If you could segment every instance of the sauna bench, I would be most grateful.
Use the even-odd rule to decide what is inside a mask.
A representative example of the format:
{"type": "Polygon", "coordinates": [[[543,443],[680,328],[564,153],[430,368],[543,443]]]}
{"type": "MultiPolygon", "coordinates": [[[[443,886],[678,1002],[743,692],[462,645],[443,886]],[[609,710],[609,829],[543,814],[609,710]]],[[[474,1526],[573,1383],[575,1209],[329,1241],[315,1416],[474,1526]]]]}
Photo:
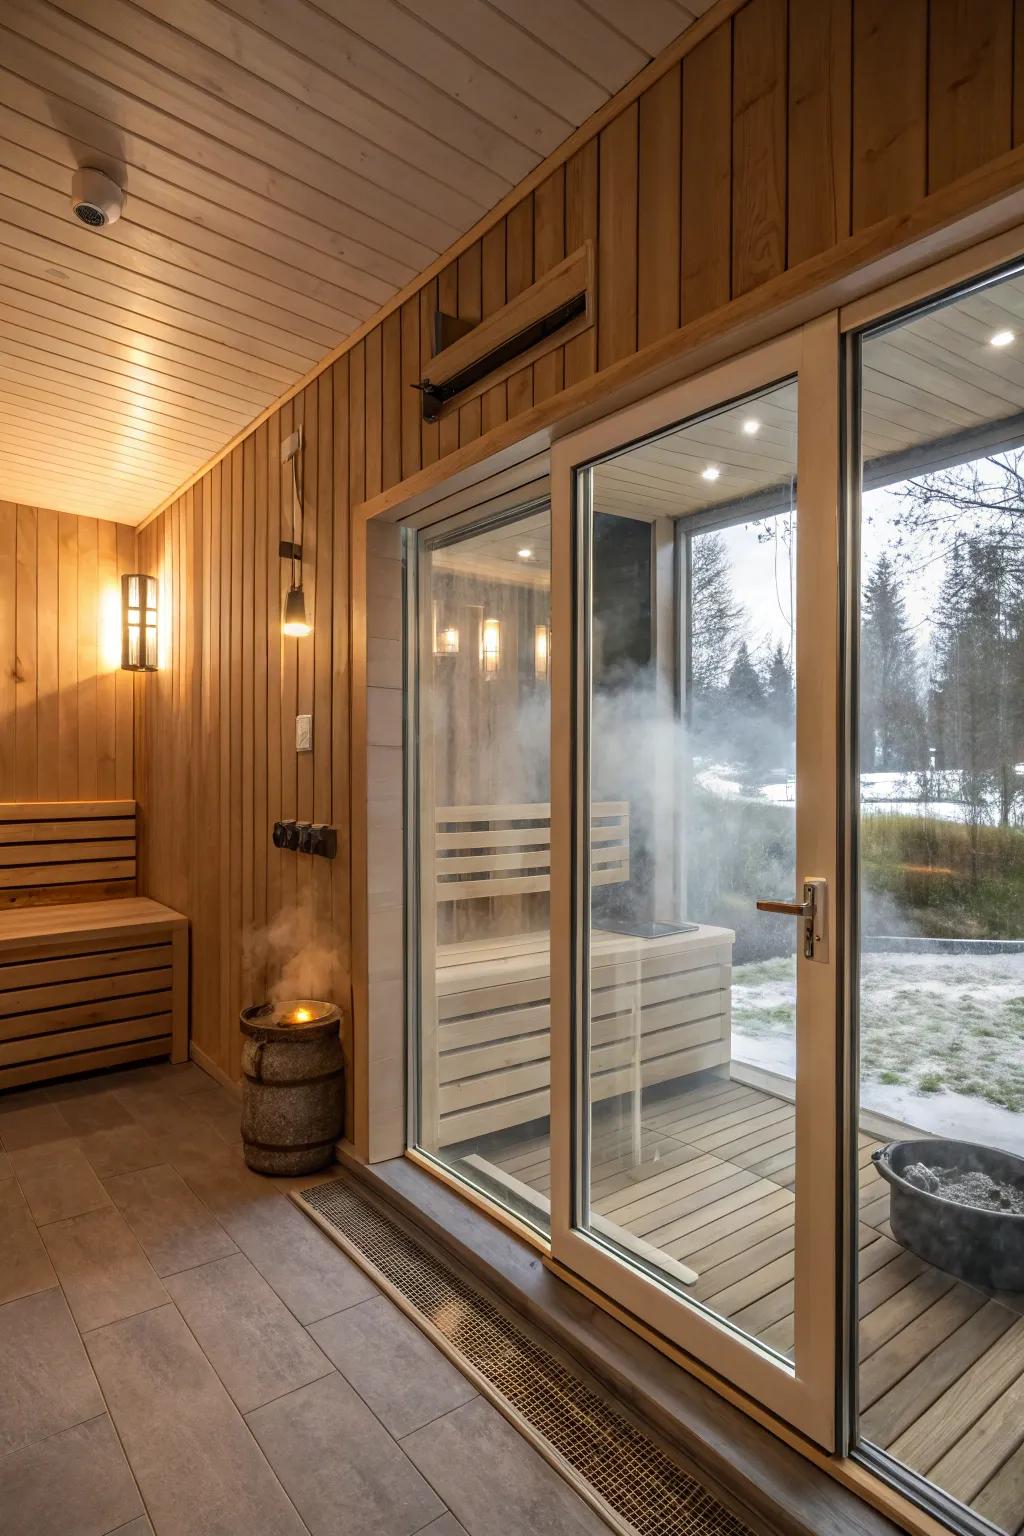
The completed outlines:
{"type": "MultiPolygon", "coordinates": [[[[425,1110],[433,1097],[433,1114],[424,1114],[423,1131],[432,1123],[436,1147],[449,1146],[546,1117],[549,1112],[550,1066],[550,992],[549,933],[544,930],[502,940],[476,940],[439,946],[436,953],[436,1018],[424,1021],[424,1070],[436,1061],[436,1076],[423,1100],[425,1110]],[[426,1030],[436,1031],[435,1050],[426,1043],[426,1030]]],[[[629,1094],[637,1107],[642,1089],[729,1063],[731,1048],[731,954],[735,935],[729,930],[702,925],[692,933],[641,938],[595,930],[591,938],[591,1025],[590,1090],[593,1101],[629,1094]]]]}
{"type": "Polygon", "coordinates": [[[173,1063],[188,1059],[188,921],[185,916],[149,898],[130,896],[110,900],[18,908],[0,915],[0,1090],[115,1065],[168,1056],[173,1063]]]}

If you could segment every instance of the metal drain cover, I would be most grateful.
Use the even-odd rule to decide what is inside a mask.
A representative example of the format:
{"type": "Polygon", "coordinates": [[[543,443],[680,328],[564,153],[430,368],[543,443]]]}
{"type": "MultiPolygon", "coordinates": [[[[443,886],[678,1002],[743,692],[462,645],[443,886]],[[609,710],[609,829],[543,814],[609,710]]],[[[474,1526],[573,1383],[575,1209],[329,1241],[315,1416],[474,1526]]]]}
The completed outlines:
{"type": "Polygon", "coordinates": [[[505,1313],[384,1214],[345,1179],[319,1184],[293,1196],[453,1359],[518,1427],[524,1428],[545,1456],[612,1525],[646,1536],[752,1536],[748,1528],[643,1433],[507,1317],[505,1313]]]}

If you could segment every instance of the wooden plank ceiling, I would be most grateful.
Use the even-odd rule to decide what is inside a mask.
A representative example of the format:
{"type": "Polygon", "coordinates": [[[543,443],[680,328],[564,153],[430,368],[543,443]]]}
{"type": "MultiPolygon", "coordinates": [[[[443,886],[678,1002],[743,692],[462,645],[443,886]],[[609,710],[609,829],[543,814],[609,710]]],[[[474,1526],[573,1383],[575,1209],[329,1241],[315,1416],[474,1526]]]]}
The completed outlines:
{"type": "Polygon", "coordinates": [[[284,390],[447,248],[694,19],[711,0],[400,0],[5,0],[0,12],[0,498],[135,524],[284,390]],[[128,191],[124,218],[105,231],[90,231],[73,220],[69,203],[72,173],[81,164],[102,168],[128,191]]]}

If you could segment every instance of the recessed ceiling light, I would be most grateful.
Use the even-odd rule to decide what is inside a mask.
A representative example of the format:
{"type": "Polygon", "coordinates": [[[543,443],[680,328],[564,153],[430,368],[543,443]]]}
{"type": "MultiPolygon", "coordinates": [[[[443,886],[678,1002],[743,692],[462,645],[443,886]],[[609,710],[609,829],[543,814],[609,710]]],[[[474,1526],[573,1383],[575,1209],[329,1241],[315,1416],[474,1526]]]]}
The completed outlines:
{"type": "Polygon", "coordinates": [[[533,558],[533,551],[529,548],[520,548],[517,553],[520,560],[528,560],[533,558]]]}
{"type": "Polygon", "coordinates": [[[1001,348],[1010,345],[1015,339],[1015,333],[1011,330],[1005,329],[994,332],[990,338],[990,345],[1001,348]]]}
{"type": "Polygon", "coordinates": [[[744,434],[753,436],[759,432],[762,423],[757,419],[752,417],[745,420],[742,425],[742,430],[744,434]]]}
{"type": "Polygon", "coordinates": [[[718,479],[721,473],[719,468],[714,465],[708,465],[702,472],[702,478],[709,481],[714,481],[718,479]]]}

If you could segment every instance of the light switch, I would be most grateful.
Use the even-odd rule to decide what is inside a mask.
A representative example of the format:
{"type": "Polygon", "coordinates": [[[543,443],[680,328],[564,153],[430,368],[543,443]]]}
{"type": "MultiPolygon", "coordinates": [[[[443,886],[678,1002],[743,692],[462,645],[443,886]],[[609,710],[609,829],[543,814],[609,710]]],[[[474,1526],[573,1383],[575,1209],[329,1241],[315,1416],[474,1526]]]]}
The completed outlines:
{"type": "Polygon", "coordinates": [[[305,752],[312,751],[313,745],[313,727],[311,714],[300,714],[296,716],[296,731],[295,744],[297,752],[305,752]]]}

